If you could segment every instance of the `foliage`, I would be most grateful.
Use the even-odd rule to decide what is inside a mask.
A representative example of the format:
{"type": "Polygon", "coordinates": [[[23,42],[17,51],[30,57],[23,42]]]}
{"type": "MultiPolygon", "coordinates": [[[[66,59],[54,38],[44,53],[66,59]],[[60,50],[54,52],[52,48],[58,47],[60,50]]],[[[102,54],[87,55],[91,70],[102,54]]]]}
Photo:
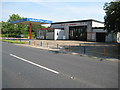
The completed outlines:
{"type": "MultiPolygon", "coordinates": [[[[4,21],[0,22],[2,24],[1,29],[3,35],[2,36],[12,37],[16,37],[21,35],[21,34],[25,36],[26,37],[30,36],[29,35],[29,25],[25,25],[21,24],[17,25],[18,24],[10,24],[11,21],[19,20],[20,19],[24,19],[24,17],[19,16],[21,15],[15,14],[11,14],[13,15],[10,15],[8,20],[6,21],[8,22],[2,22],[4,21]]],[[[34,36],[36,35],[36,29],[39,28],[46,28],[44,26],[38,25],[33,25],[32,31],[33,33],[34,34],[35,34],[35,35],[32,36],[36,37],[34,36]]]]}
{"type": "Polygon", "coordinates": [[[11,43],[22,44],[26,44],[26,42],[17,41],[13,40],[3,40],[1,41],[11,43]]]}
{"type": "Polygon", "coordinates": [[[106,14],[104,18],[105,20],[105,29],[107,29],[108,33],[111,32],[115,33],[120,32],[120,0],[119,2],[115,2],[105,3],[104,8],[106,14]]]}
{"type": "Polygon", "coordinates": [[[28,27],[27,25],[23,25],[11,24],[9,23],[12,21],[20,19],[23,19],[23,17],[21,17],[17,14],[12,14],[8,20],[6,21],[8,22],[2,22],[4,21],[1,22],[2,26],[1,28],[2,34],[7,34],[8,37],[15,37],[21,34],[22,34],[27,31],[28,27]]]}
{"type": "Polygon", "coordinates": [[[6,22],[3,22],[2,20],[1,24],[1,28],[2,34],[4,34],[8,33],[8,24],[10,23],[6,22]]]}

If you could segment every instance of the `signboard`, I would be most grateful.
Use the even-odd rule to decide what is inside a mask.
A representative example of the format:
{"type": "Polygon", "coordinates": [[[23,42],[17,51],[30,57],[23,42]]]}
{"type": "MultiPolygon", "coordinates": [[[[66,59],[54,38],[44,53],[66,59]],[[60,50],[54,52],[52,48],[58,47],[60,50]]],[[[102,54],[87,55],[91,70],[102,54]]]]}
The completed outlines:
{"type": "Polygon", "coordinates": [[[78,23],[72,23],[62,24],[59,26],[78,26],[87,25],[87,23],[85,22],[82,22],[78,23]]]}
{"type": "Polygon", "coordinates": [[[14,21],[11,21],[10,24],[14,24],[21,23],[27,24],[29,21],[29,23],[36,22],[41,24],[42,23],[48,24],[52,23],[52,21],[40,19],[29,18],[26,18],[18,20],[14,21]]]}

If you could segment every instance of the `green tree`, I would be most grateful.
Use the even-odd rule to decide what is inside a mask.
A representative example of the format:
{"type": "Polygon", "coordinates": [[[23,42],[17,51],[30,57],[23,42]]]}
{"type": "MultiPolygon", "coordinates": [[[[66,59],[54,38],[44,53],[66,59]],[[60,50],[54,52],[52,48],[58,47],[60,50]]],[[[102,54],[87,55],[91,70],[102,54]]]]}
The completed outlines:
{"type": "Polygon", "coordinates": [[[28,27],[27,25],[20,25],[14,24],[10,24],[11,21],[20,20],[18,19],[22,19],[24,18],[17,14],[13,14],[11,15],[10,15],[8,20],[6,21],[8,22],[3,22],[2,20],[1,24],[2,22],[2,29],[1,27],[2,33],[3,34],[9,34],[7,36],[11,37],[15,37],[21,34],[24,34],[26,31],[27,33],[28,27]]]}
{"type": "MultiPolygon", "coordinates": [[[[8,20],[6,21],[8,22],[2,22],[4,21],[1,22],[2,26],[1,31],[2,29],[2,34],[6,34],[5,35],[7,34],[8,37],[15,37],[22,34],[26,37],[29,35],[29,25],[17,24],[10,24],[11,21],[19,20],[20,19],[24,19],[24,17],[19,16],[21,15],[15,14],[11,14],[13,15],[10,15],[8,20]]],[[[37,25],[33,25],[32,32],[33,32],[33,36],[36,36],[36,30],[39,28],[45,28],[45,26],[37,25]]]]}
{"type": "Polygon", "coordinates": [[[15,14],[13,14],[9,16],[10,18],[9,17],[8,22],[15,21],[15,20],[24,19],[24,17],[19,16],[21,15],[15,14]]]}
{"type": "MultiPolygon", "coordinates": [[[[13,37],[14,35],[15,37],[21,34],[25,34],[26,31],[27,33],[28,27],[27,25],[23,25],[19,24],[20,25],[14,24],[9,24],[9,28],[9,30],[13,37]]],[[[24,17],[19,16],[21,15],[16,14],[12,14],[8,20],[9,23],[12,21],[19,20],[20,19],[24,19],[24,17]]]]}
{"type": "Polygon", "coordinates": [[[1,24],[1,28],[2,34],[4,34],[8,33],[8,24],[10,23],[6,22],[3,22],[2,20],[1,24]]]}
{"type": "Polygon", "coordinates": [[[104,8],[106,14],[104,18],[105,20],[105,29],[107,29],[108,33],[112,32],[115,33],[120,32],[120,1],[116,2],[105,3],[104,8]]]}

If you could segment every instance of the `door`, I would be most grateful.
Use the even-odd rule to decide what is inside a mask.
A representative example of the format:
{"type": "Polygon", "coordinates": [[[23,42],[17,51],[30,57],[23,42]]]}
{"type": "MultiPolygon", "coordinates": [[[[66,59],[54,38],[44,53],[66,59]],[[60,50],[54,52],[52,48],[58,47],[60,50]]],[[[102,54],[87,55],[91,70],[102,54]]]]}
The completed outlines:
{"type": "Polygon", "coordinates": [[[105,38],[106,34],[104,33],[96,33],[96,41],[99,42],[105,42],[105,38]]]}

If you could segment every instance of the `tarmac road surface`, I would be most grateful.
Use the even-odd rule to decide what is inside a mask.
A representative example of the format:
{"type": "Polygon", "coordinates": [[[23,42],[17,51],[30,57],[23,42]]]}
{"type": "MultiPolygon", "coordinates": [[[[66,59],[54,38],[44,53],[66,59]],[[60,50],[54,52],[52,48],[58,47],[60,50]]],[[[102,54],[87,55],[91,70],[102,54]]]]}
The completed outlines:
{"type": "Polygon", "coordinates": [[[105,60],[102,61],[95,59],[87,57],[78,56],[51,52],[52,51],[43,50],[36,48],[29,47],[19,46],[13,44],[2,42],[2,87],[5,88],[118,88],[118,62],[105,61],[105,60]]]}

